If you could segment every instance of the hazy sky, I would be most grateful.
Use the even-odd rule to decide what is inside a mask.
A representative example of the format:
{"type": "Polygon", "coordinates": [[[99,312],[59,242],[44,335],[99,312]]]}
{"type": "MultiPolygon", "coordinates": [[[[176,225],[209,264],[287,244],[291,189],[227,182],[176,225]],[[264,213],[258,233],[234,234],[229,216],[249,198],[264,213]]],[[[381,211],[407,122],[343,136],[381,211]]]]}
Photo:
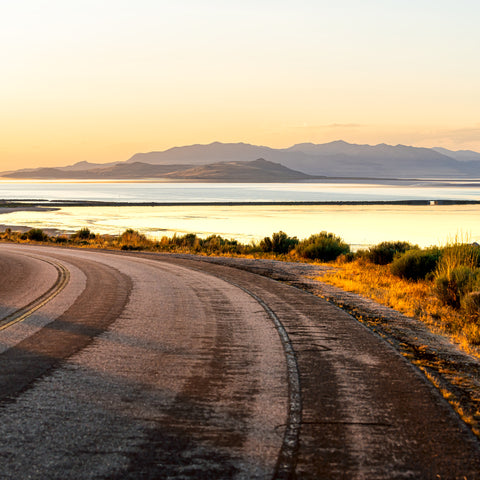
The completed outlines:
{"type": "Polygon", "coordinates": [[[476,0],[274,0],[168,0],[20,0],[0,2],[0,136],[0,169],[42,165],[64,165],[81,160],[100,162],[127,160],[134,152],[160,150],[180,145],[217,141],[244,142],[282,147],[302,142],[322,143],[340,138],[353,143],[398,143],[480,151],[480,2],[476,0]]]}

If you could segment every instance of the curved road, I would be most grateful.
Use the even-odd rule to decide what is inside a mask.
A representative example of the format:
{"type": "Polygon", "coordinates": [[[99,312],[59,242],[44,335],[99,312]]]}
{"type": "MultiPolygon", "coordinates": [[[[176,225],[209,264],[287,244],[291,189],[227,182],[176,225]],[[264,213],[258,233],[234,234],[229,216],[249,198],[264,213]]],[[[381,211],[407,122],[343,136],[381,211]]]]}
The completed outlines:
{"type": "Polygon", "coordinates": [[[233,268],[164,255],[133,254],[0,244],[0,479],[54,479],[261,478],[431,479],[480,478],[480,444],[435,390],[400,355],[347,314],[319,298],[267,278],[233,268]]]}

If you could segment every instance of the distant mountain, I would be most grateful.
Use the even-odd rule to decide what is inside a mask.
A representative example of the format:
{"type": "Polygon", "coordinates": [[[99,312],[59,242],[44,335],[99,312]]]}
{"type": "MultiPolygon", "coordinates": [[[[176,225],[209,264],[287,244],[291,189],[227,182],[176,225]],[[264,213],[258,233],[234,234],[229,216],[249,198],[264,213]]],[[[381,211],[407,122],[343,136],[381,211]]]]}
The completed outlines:
{"type": "Polygon", "coordinates": [[[75,171],[90,170],[96,168],[104,168],[118,164],[120,162],[113,162],[101,164],[102,163],[93,163],[86,161],[81,161],[71,165],[63,167],[55,167],[62,170],[67,171],[75,171]]]}
{"type": "Polygon", "coordinates": [[[190,165],[156,165],[139,162],[132,163],[121,163],[105,168],[97,168],[89,170],[77,172],[62,172],[67,175],[74,173],[84,178],[98,178],[119,179],[142,178],[147,178],[164,177],[165,175],[191,167],[190,165]]]}
{"type": "MultiPolygon", "coordinates": [[[[393,146],[381,144],[375,146],[350,144],[342,140],[321,145],[301,144],[293,146],[288,150],[294,154],[302,154],[307,156],[303,158],[293,157],[282,164],[290,166],[294,163],[298,170],[311,174],[334,175],[352,177],[396,177],[403,178],[407,177],[464,176],[468,173],[458,161],[431,149],[406,146],[401,145],[393,146]]],[[[480,162],[478,171],[480,175],[480,162]]]]}
{"type": "Polygon", "coordinates": [[[461,161],[480,161],[480,153],[474,151],[468,150],[464,150],[454,151],[439,147],[432,148],[432,149],[442,154],[450,157],[456,160],[461,161]]]}
{"type": "Polygon", "coordinates": [[[467,164],[433,149],[413,147],[400,145],[394,146],[383,144],[373,146],[351,144],[344,141],[336,141],[324,144],[301,143],[285,149],[275,149],[268,147],[250,145],[245,143],[225,144],[216,142],[208,145],[195,145],[175,148],[160,152],[153,152],[133,155],[126,163],[141,160],[145,162],[155,164],[186,163],[194,165],[203,165],[215,162],[247,161],[259,157],[311,175],[351,177],[399,178],[418,177],[462,177],[480,174],[480,160],[467,164]]]}
{"type": "Polygon", "coordinates": [[[155,165],[141,162],[121,163],[104,168],[97,168],[86,170],[67,170],[59,168],[43,168],[27,171],[20,171],[3,174],[9,178],[52,179],[128,179],[163,178],[167,179],[233,182],[269,182],[276,181],[283,182],[287,181],[304,180],[314,178],[306,174],[292,170],[284,166],[261,159],[248,162],[221,162],[207,165],[195,166],[187,164],[179,165],[155,165]]]}
{"type": "Polygon", "coordinates": [[[217,142],[206,145],[195,145],[180,147],[176,147],[163,151],[157,151],[146,153],[138,153],[134,155],[126,161],[127,163],[140,162],[155,164],[185,164],[200,165],[220,162],[241,161],[251,161],[260,158],[266,158],[274,155],[276,150],[268,147],[256,146],[243,143],[226,144],[217,142]]]}
{"type": "Polygon", "coordinates": [[[125,163],[120,163],[102,168],[95,168],[83,170],[60,168],[42,168],[25,171],[19,171],[3,174],[4,177],[10,178],[51,179],[130,179],[163,177],[171,172],[180,171],[191,167],[191,165],[155,165],[138,162],[129,164],[125,163]]]}
{"type": "Polygon", "coordinates": [[[28,168],[11,171],[0,172],[0,177],[8,177],[13,174],[12,178],[56,178],[59,174],[61,178],[65,178],[58,172],[61,171],[67,172],[74,171],[83,171],[98,168],[104,168],[116,165],[120,162],[102,163],[93,163],[86,161],[81,161],[71,165],[60,167],[50,167],[32,168],[28,168]],[[31,174],[36,175],[33,177],[25,176],[24,174],[31,174]]]}
{"type": "Polygon", "coordinates": [[[136,154],[126,161],[106,164],[100,164],[81,162],[64,167],[32,169],[9,172],[3,172],[3,176],[13,178],[76,178],[80,179],[95,178],[116,178],[120,179],[157,178],[161,177],[190,179],[227,178],[231,181],[241,181],[253,174],[253,164],[246,170],[241,169],[239,163],[251,162],[263,159],[270,164],[257,169],[258,179],[244,181],[263,181],[259,178],[283,177],[293,179],[292,171],[306,175],[334,177],[367,178],[457,178],[480,177],[480,153],[465,150],[456,152],[440,148],[422,148],[400,145],[393,146],[384,144],[374,145],[358,145],[339,140],[324,144],[302,143],[283,149],[278,149],[241,143],[216,143],[171,148],[167,150],[136,154]],[[271,164],[278,164],[291,170],[274,173],[271,164]],[[215,165],[215,167],[199,169],[200,166],[215,165]],[[261,169],[267,170],[268,174],[261,169]]]}
{"type": "Polygon", "coordinates": [[[265,182],[280,181],[305,180],[315,178],[311,176],[288,168],[279,164],[268,161],[264,159],[259,159],[249,162],[240,161],[228,162],[221,162],[192,168],[180,171],[169,173],[166,177],[171,178],[213,181],[232,181],[233,178],[238,182],[265,182]]]}

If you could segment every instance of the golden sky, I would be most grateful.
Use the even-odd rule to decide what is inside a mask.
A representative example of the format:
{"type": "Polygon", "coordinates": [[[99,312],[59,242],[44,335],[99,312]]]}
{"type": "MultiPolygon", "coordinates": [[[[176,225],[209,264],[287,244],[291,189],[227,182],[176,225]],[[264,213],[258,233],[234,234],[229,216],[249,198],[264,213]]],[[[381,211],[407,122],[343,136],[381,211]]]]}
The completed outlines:
{"type": "Polygon", "coordinates": [[[245,0],[241,2],[226,0],[127,0],[20,0],[0,4],[0,60],[2,68],[0,79],[0,170],[39,166],[65,165],[84,160],[95,162],[124,161],[137,152],[162,150],[175,146],[214,142],[243,142],[279,147],[305,142],[321,143],[341,139],[354,143],[388,143],[480,151],[480,33],[480,3],[476,0],[337,0],[245,0]]]}

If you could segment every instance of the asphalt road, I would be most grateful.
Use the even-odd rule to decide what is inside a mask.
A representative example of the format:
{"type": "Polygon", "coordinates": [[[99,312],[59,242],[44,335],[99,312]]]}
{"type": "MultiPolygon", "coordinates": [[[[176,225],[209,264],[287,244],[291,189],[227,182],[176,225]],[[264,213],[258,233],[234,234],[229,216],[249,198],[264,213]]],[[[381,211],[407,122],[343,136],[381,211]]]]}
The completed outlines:
{"type": "Polygon", "coordinates": [[[378,337],[342,311],[319,298],[279,282],[239,269],[164,255],[118,253],[0,244],[0,479],[80,479],[235,478],[382,479],[407,478],[430,479],[480,479],[480,444],[438,393],[410,364],[378,337]]]}

